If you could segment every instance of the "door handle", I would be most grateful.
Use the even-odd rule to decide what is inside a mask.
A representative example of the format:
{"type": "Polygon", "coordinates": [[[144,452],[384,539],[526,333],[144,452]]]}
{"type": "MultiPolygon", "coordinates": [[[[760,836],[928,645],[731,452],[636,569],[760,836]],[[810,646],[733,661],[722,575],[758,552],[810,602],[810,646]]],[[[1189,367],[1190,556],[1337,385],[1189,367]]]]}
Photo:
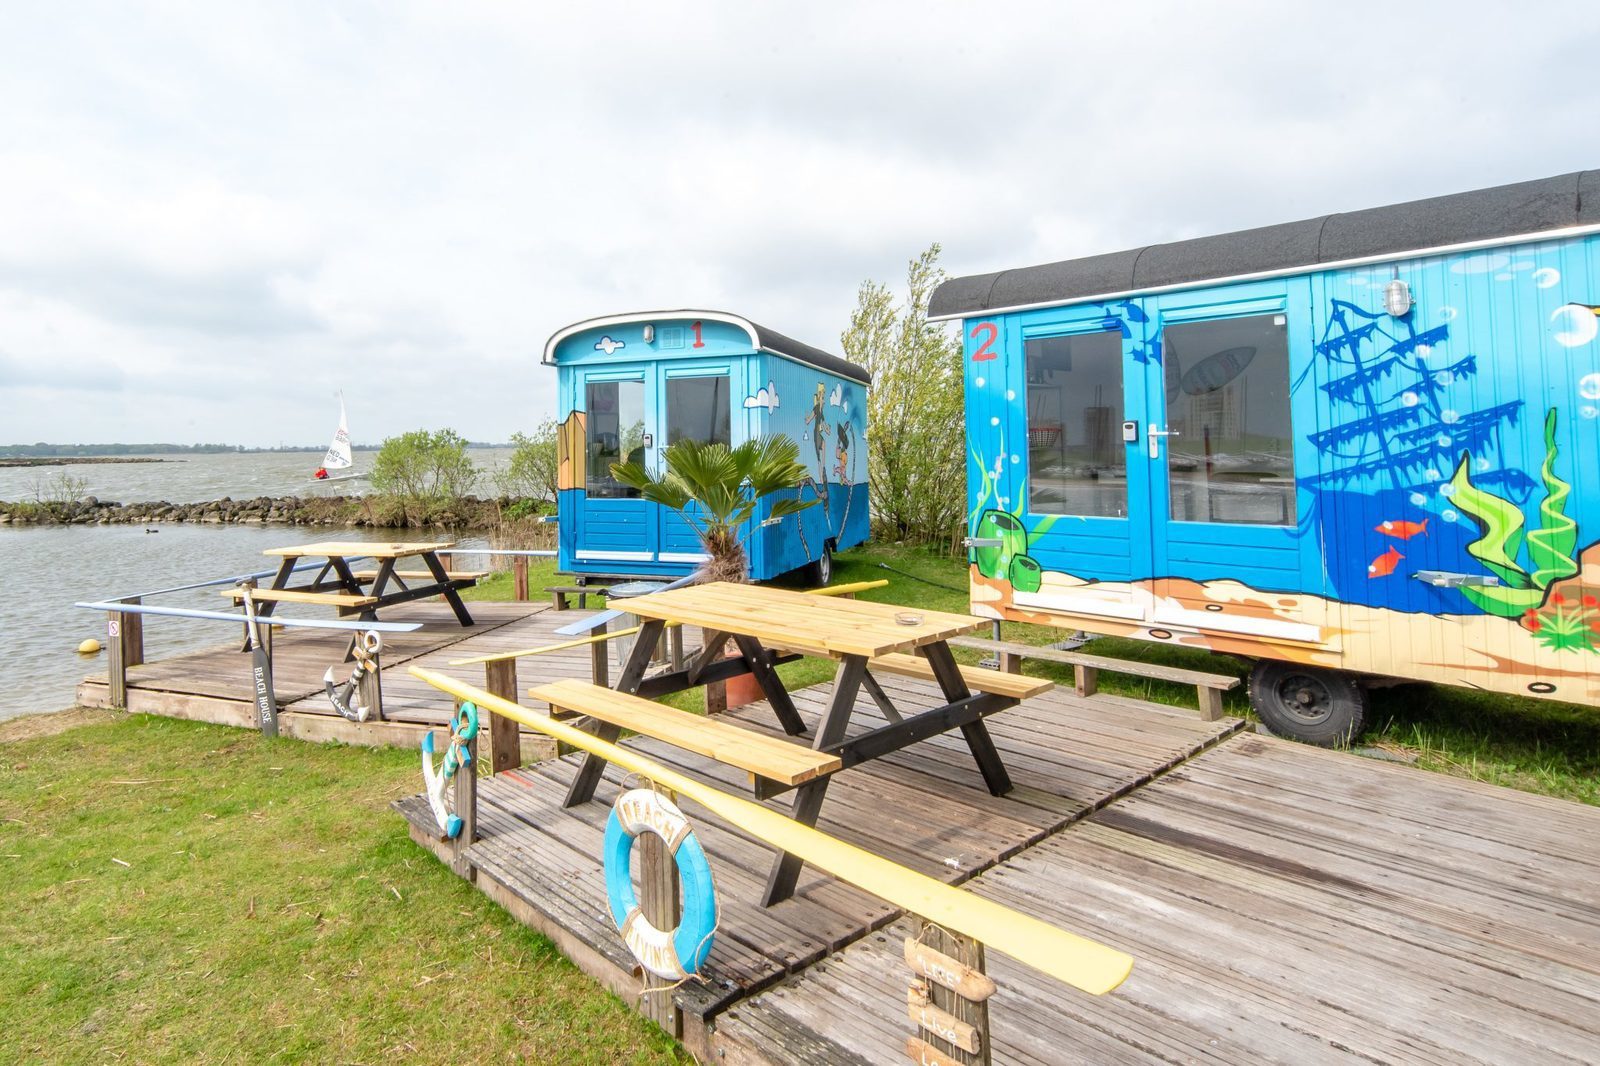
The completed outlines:
{"type": "Polygon", "coordinates": [[[1150,423],[1147,429],[1148,451],[1149,459],[1159,459],[1159,438],[1182,435],[1179,431],[1158,429],[1154,423],[1150,423]]]}

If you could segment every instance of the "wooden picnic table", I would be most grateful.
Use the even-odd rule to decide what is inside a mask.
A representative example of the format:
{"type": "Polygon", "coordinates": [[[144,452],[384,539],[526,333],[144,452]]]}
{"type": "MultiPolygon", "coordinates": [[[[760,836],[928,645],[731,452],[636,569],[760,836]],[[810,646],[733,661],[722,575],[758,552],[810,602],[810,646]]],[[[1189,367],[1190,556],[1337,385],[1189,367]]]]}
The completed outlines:
{"type": "MultiPolygon", "coordinates": [[[[797,738],[807,729],[774,667],[801,656],[825,657],[838,663],[831,694],[810,746],[816,756],[837,757],[817,766],[822,772],[783,778],[753,774],[760,799],[794,788],[793,818],[814,827],[833,773],[876,759],[935,735],[959,728],[991,793],[1001,796],[1013,787],[983,719],[1051,686],[1048,681],[957,665],[947,641],[987,623],[978,617],[849,599],[826,597],[766,586],[710,583],[628,598],[625,610],[641,618],[641,627],[615,689],[647,700],[746,672],[754,675],[784,732],[797,738]],[[644,677],[663,630],[670,624],[700,626],[706,632],[703,647],[683,668],[644,677]],[[913,675],[938,682],[944,703],[916,710],[897,708],[874,677],[874,672],[913,675]],[[864,688],[889,722],[848,736],[859,692],[864,688]],[[736,658],[722,659],[723,648],[730,639],[740,651],[736,658]]],[[[634,720],[582,702],[575,694],[551,693],[551,704],[594,716],[596,735],[615,742],[624,726],[638,728],[634,720]]],[[[770,872],[763,900],[768,905],[791,897],[803,863],[796,857],[782,852],[770,872]]],[[[606,762],[590,753],[569,788],[566,806],[590,801],[606,762]]],[[[689,723],[672,722],[669,729],[682,732],[689,723]]]]}
{"type": "MultiPolygon", "coordinates": [[[[404,542],[330,541],[264,550],[264,554],[282,559],[271,585],[253,592],[260,615],[269,617],[278,602],[318,603],[337,608],[341,615],[356,614],[361,620],[376,620],[379,609],[442,594],[463,627],[474,623],[457,590],[475,585],[478,574],[449,574],[437,554],[454,546],[454,541],[404,542]],[[328,560],[307,585],[289,586],[289,581],[299,563],[306,558],[324,558],[328,560]],[[359,572],[352,569],[351,561],[370,558],[378,563],[376,570],[359,572]],[[417,559],[424,569],[416,571],[397,571],[396,564],[405,559],[417,559]]],[[[239,590],[225,590],[225,594],[240,598],[239,590]]]]}

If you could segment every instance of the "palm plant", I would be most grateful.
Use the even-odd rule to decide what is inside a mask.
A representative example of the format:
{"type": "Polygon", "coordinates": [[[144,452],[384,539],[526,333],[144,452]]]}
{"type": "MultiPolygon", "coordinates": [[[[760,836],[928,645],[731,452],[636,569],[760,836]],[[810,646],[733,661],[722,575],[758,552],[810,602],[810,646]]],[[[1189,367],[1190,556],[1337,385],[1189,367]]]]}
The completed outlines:
{"type": "MultiPolygon", "coordinates": [[[[612,477],[637,490],[646,499],[679,512],[697,534],[710,559],[702,569],[704,580],[748,581],[748,566],[740,531],[767,495],[800,487],[808,476],[806,468],[798,462],[798,445],[789,437],[778,433],[748,440],[736,446],[682,439],[665,450],[665,472],[654,476],[637,461],[611,464],[612,477]]],[[[816,504],[816,499],[785,498],[772,501],[768,520],[779,519],[816,504]]]]}

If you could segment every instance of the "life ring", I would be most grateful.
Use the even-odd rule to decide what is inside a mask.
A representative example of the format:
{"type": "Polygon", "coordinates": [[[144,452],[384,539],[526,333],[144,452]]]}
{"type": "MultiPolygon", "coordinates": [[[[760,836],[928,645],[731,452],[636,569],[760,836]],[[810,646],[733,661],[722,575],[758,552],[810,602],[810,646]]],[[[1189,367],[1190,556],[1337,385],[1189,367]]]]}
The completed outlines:
{"type": "Polygon", "coordinates": [[[477,735],[479,728],[479,718],[477,706],[470,702],[463,702],[449,724],[451,730],[440,769],[436,769],[433,762],[434,742],[432,730],[425,733],[421,741],[421,757],[426,795],[440,829],[447,838],[453,839],[459,836],[464,826],[463,819],[450,811],[446,796],[448,784],[470,758],[469,744],[477,735]]]}
{"type": "Polygon", "coordinates": [[[611,915],[631,952],[647,971],[667,981],[681,981],[697,973],[711,950],[717,923],[717,901],[709,865],[701,844],[681,811],[663,795],[648,789],[632,789],[619,796],[608,819],[604,841],[604,869],[611,915]],[[679,874],[682,915],[676,930],[658,930],[644,917],[631,878],[631,858],[634,840],[643,831],[662,838],[673,857],[679,874]]]}

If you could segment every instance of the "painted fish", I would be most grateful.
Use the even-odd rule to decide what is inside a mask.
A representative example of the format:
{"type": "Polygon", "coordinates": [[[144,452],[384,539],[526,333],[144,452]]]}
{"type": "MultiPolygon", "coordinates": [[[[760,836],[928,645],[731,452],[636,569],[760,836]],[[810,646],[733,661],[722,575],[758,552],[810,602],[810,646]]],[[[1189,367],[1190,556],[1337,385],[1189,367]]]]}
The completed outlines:
{"type": "Polygon", "coordinates": [[[1399,562],[1404,556],[1391,546],[1386,552],[1376,558],[1368,567],[1368,578],[1388,576],[1394,572],[1399,562]]]}
{"type": "Polygon", "coordinates": [[[1429,519],[1425,519],[1419,523],[1408,521],[1384,521],[1374,530],[1398,539],[1407,540],[1414,536],[1425,534],[1429,519]]]}

